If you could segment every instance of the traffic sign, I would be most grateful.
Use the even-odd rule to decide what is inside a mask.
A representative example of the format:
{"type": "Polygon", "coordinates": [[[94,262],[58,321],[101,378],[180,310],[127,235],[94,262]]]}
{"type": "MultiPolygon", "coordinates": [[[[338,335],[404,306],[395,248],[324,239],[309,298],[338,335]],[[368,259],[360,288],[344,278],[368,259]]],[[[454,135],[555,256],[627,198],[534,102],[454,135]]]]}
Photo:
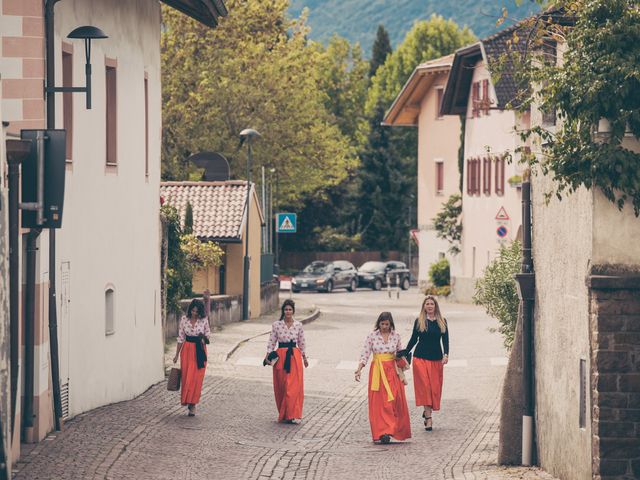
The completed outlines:
{"type": "Polygon", "coordinates": [[[508,230],[506,226],[502,225],[503,226],[498,227],[496,231],[497,235],[501,238],[505,238],[508,233],[508,230]]]}
{"type": "Polygon", "coordinates": [[[276,213],[276,233],[296,233],[297,229],[297,214],[293,213],[276,213]]]}
{"type": "Polygon", "coordinates": [[[495,219],[498,220],[509,220],[510,218],[507,213],[504,207],[501,207],[496,215],[495,219]]]}

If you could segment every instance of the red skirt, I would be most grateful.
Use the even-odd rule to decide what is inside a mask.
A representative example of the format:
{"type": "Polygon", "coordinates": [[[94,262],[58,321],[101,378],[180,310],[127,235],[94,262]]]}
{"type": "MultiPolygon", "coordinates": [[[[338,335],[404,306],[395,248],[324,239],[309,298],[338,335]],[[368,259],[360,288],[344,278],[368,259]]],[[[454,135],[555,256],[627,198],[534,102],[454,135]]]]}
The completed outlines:
{"type": "Polygon", "coordinates": [[[398,440],[403,440],[411,438],[410,418],[405,393],[405,386],[400,380],[395,369],[395,360],[383,361],[382,365],[394,399],[388,401],[388,394],[381,381],[379,391],[371,391],[373,371],[373,362],[369,371],[369,384],[368,395],[369,417],[373,441],[379,440],[381,436],[387,434],[398,440]]]}
{"type": "MultiPolygon", "coordinates": [[[[196,357],[196,344],[191,342],[184,342],[180,353],[181,369],[181,405],[195,404],[199,403],[206,367],[206,363],[204,368],[198,369],[196,357]]],[[[205,352],[206,354],[206,345],[205,352]]]]}
{"type": "Polygon", "coordinates": [[[426,406],[430,407],[435,411],[440,410],[443,381],[443,364],[441,360],[433,361],[414,357],[413,362],[413,375],[416,406],[426,406]]]}
{"type": "Polygon", "coordinates": [[[302,415],[304,396],[303,365],[301,352],[298,348],[294,348],[290,366],[290,372],[288,373],[284,370],[284,366],[287,348],[278,348],[277,351],[279,358],[273,368],[273,383],[276,405],[279,412],[278,421],[281,422],[292,419],[301,419],[302,415]]]}

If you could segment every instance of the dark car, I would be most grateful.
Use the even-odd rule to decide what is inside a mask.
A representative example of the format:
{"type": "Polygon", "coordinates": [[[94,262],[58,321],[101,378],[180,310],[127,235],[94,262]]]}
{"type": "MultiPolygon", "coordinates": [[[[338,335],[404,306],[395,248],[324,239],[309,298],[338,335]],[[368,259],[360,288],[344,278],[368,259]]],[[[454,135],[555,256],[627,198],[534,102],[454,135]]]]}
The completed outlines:
{"type": "Polygon", "coordinates": [[[345,288],[350,291],[355,291],[358,285],[358,280],[357,271],[351,262],[343,261],[326,262],[324,261],[315,261],[310,264],[301,272],[295,275],[292,279],[292,292],[299,292],[304,290],[311,291],[319,291],[330,292],[336,288],[345,288]]]}
{"type": "Polygon", "coordinates": [[[358,270],[358,285],[361,287],[368,287],[379,291],[383,286],[387,286],[387,277],[391,286],[400,286],[403,290],[407,290],[410,286],[410,272],[406,267],[405,263],[398,261],[389,261],[385,262],[379,261],[367,261],[358,270]]]}

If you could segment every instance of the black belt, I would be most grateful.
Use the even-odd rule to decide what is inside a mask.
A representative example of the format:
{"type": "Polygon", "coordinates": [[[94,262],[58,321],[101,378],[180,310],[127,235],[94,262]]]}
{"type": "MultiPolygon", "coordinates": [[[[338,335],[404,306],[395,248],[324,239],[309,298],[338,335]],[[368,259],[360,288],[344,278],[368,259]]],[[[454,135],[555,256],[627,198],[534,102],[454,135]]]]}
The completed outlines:
{"type": "Polygon", "coordinates": [[[286,356],[285,357],[284,370],[288,373],[290,373],[291,361],[291,357],[293,354],[293,349],[297,346],[295,341],[288,342],[278,342],[278,348],[287,348],[286,356]]]}
{"type": "Polygon", "coordinates": [[[203,336],[186,336],[186,341],[191,343],[195,343],[196,351],[196,355],[197,365],[198,369],[204,368],[207,360],[207,356],[204,348],[203,341],[208,344],[209,340],[203,336]]]}

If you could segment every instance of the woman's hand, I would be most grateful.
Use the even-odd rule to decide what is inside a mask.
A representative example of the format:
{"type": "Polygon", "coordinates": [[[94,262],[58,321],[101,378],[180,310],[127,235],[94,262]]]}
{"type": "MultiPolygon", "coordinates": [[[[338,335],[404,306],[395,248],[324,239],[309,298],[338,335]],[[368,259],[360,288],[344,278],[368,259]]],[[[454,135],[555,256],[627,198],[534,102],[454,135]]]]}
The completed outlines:
{"type": "Polygon", "coordinates": [[[303,356],[303,361],[305,368],[308,368],[309,364],[308,360],[307,360],[306,356],[303,356]]]}
{"type": "Polygon", "coordinates": [[[362,365],[359,365],[359,368],[354,372],[355,374],[355,381],[360,382],[361,376],[362,365]]]}
{"type": "Polygon", "coordinates": [[[173,359],[173,363],[175,364],[177,362],[178,358],[178,354],[176,354],[173,359]]]}
{"type": "Polygon", "coordinates": [[[448,354],[445,354],[443,357],[442,361],[443,365],[446,365],[448,362],[448,354]]]}

